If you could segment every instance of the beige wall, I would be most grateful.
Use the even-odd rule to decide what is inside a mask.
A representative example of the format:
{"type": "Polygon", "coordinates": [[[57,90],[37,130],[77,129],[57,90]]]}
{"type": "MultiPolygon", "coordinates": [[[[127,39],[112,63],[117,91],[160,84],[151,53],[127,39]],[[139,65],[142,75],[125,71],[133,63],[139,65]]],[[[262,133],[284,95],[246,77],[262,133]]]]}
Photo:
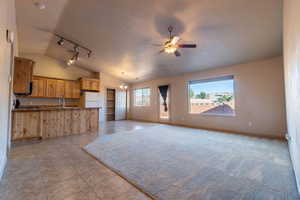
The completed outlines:
{"type": "Polygon", "coordinates": [[[120,85],[124,83],[123,81],[108,74],[101,72],[100,74],[101,88],[102,100],[103,100],[102,104],[102,108],[100,112],[100,120],[101,122],[106,121],[106,92],[107,88],[116,89],[117,92],[120,88],[120,85]]]}
{"type": "Polygon", "coordinates": [[[11,45],[7,42],[6,37],[6,29],[13,31],[15,34],[15,53],[17,56],[17,37],[15,13],[15,0],[0,0],[0,87],[0,131],[0,179],[3,173],[7,158],[7,147],[9,144],[9,137],[8,122],[10,109],[9,106],[9,96],[10,92],[9,81],[11,65],[11,45]]]}
{"type": "Polygon", "coordinates": [[[28,58],[34,60],[36,63],[34,67],[34,75],[44,76],[58,78],[66,79],[75,80],[81,77],[89,77],[93,76],[91,71],[86,70],[78,67],[75,65],[69,66],[65,63],[61,61],[44,55],[38,54],[26,54],[20,53],[20,57],[28,58]]]}
{"type": "Polygon", "coordinates": [[[286,130],[285,110],[284,101],[283,66],[282,56],[266,60],[254,62],[247,64],[214,69],[203,71],[196,73],[189,73],[178,76],[162,78],[155,80],[142,83],[133,84],[131,88],[152,87],[151,107],[133,107],[131,101],[131,118],[138,120],[158,121],[158,104],[157,106],[158,93],[157,86],[165,84],[169,84],[171,88],[170,94],[171,98],[171,123],[200,127],[233,131],[237,132],[274,137],[284,137],[286,130]],[[235,79],[236,117],[215,116],[211,116],[196,114],[188,114],[188,91],[187,86],[189,80],[198,80],[223,76],[234,75],[235,79]]]}
{"type": "Polygon", "coordinates": [[[285,82],[286,95],[287,109],[287,121],[288,131],[290,138],[289,143],[291,156],[294,166],[299,192],[300,192],[300,20],[299,22],[300,16],[300,0],[285,0],[284,3],[284,60],[285,82]]]}

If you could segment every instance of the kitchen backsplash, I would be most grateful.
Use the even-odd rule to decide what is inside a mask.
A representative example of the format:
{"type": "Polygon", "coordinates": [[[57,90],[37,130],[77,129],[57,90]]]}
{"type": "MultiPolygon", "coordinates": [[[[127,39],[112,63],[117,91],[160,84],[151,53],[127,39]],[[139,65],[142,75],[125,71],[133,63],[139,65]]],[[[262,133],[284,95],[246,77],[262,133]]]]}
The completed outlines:
{"type": "MultiPolygon", "coordinates": [[[[60,105],[60,103],[59,99],[41,98],[27,98],[17,97],[17,100],[18,98],[20,102],[20,106],[56,106],[60,105]]],[[[65,105],[70,106],[79,106],[80,100],[78,99],[65,99],[65,105]]]]}

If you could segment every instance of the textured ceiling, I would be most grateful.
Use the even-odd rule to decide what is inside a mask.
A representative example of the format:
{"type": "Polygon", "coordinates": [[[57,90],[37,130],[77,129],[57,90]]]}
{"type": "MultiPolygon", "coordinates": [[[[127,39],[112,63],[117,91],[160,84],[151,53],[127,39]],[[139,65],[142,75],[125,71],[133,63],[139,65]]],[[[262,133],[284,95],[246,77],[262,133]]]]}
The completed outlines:
{"type": "Polygon", "coordinates": [[[209,68],[225,66],[248,62],[254,60],[282,55],[282,0],[151,0],[48,0],[46,9],[40,10],[33,5],[32,1],[16,0],[18,29],[19,35],[19,47],[21,53],[41,53],[62,60],[70,59],[70,54],[64,49],[56,44],[57,39],[51,33],[57,33],[62,35],[92,49],[94,55],[90,58],[82,57],[78,63],[82,67],[97,71],[103,71],[129,82],[146,80],[169,75],[176,75],[186,72],[198,71],[209,68]],[[167,28],[170,24],[175,27],[175,34],[179,34],[184,41],[191,41],[198,45],[197,49],[181,49],[181,57],[165,54],[158,54],[159,47],[152,45],[164,42],[168,35],[167,28]]]}

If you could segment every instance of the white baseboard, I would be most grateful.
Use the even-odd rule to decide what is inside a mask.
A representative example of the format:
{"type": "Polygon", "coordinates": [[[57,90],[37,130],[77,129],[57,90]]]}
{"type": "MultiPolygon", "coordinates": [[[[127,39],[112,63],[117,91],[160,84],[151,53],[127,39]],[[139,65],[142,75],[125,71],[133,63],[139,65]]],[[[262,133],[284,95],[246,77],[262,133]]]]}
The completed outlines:
{"type": "Polygon", "coordinates": [[[1,163],[0,170],[0,181],[1,181],[4,175],[6,167],[7,159],[6,155],[3,160],[3,163],[1,163]]]}
{"type": "Polygon", "coordinates": [[[291,147],[291,143],[290,145],[291,139],[290,137],[287,138],[289,150],[292,163],[295,176],[296,180],[297,187],[299,195],[300,195],[300,173],[297,172],[296,166],[295,155],[293,155],[298,153],[296,151],[295,153],[291,147]]]}

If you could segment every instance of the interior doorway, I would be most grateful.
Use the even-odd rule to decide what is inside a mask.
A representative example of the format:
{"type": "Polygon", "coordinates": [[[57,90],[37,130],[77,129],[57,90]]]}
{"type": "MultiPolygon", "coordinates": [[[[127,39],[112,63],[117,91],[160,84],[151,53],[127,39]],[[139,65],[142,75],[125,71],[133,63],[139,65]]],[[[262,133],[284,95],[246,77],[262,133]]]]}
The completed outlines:
{"type": "Polygon", "coordinates": [[[115,121],[115,112],[116,96],[116,90],[114,89],[107,89],[106,108],[106,117],[107,121],[115,121]]]}

